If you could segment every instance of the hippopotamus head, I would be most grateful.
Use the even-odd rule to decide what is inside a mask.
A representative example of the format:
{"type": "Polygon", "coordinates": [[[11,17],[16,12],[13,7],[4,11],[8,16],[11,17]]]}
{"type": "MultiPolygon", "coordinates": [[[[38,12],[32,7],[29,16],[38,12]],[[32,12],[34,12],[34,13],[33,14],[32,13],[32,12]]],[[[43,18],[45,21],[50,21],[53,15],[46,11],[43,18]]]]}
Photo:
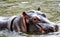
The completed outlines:
{"type": "Polygon", "coordinates": [[[28,10],[30,11],[23,12],[23,16],[26,17],[25,20],[27,28],[27,32],[35,32],[36,31],[41,33],[54,32],[58,31],[58,26],[54,23],[50,21],[45,17],[47,16],[40,11],[38,10],[28,10]]]}

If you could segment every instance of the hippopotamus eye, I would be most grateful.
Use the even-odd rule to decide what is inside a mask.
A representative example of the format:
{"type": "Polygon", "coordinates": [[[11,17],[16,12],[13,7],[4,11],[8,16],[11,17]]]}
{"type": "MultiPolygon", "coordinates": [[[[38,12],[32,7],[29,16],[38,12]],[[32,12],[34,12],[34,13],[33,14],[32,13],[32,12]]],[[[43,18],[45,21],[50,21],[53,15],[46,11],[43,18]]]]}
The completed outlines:
{"type": "Polygon", "coordinates": [[[36,23],[40,21],[36,18],[32,18],[32,22],[35,22],[36,23]]]}
{"type": "Polygon", "coordinates": [[[33,18],[33,20],[38,20],[35,18],[33,18]]]}
{"type": "Polygon", "coordinates": [[[38,19],[33,19],[36,20],[38,19]]]}

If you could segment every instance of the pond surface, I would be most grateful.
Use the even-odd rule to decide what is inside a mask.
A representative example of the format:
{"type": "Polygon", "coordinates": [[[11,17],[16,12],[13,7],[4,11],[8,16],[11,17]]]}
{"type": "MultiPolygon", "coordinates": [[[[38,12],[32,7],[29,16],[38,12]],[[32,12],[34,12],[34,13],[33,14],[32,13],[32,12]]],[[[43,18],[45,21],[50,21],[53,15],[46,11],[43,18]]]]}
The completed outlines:
{"type": "Polygon", "coordinates": [[[0,16],[6,16],[19,15],[24,11],[35,9],[35,10],[39,7],[40,7],[42,12],[46,14],[47,18],[51,21],[57,23],[59,26],[59,31],[57,32],[50,33],[43,35],[30,35],[22,33],[19,35],[18,33],[14,32],[9,32],[6,30],[0,31],[0,37],[60,37],[60,0],[0,0],[0,16]]]}

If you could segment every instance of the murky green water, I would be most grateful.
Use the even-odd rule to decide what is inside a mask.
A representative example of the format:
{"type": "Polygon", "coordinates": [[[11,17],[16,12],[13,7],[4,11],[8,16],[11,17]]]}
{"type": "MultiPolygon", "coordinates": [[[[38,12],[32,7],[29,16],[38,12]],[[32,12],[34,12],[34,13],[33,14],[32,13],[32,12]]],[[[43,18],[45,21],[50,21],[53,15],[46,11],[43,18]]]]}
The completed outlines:
{"type": "MultiPolygon", "coordinates": [[[[31,10],[31,9],[35,9],[35,10],[39,7],[41,7],[41,11],[46,14],[47,18],[51,21],[53,22],[57,22],[57,23],[60,27],[60,22],[59,24],[60,20],[60,0],[0,0],[0,16],[6,16],[19,15],[24,11],[31,10]]],[[[0,37],[60,37],[60,30],[57,32],[51,33],[44,35],[27,35],[23,33],[22,32],[20,36],[18,33],[14,32],[10,32],[10,33],[5,30],[6,31],[0,31],[0,37]]]]}

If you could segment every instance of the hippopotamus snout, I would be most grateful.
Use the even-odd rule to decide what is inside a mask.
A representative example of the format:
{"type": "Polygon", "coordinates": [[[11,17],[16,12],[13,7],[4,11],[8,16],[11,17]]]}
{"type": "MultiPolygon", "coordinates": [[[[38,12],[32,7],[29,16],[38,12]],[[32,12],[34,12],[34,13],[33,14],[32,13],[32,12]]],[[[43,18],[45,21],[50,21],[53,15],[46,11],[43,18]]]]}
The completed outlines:
{"type": "Polygon", "coordinates": [[[44,33],[51,32],[57,32],[58,30],[58,25],[53,22],[49,21],[48,19],[43,17],[44,18],[39,18],[41,19],[39,23],[38,22],[38,26],[41,25],[39,26],[43,28],[42,29],[46,32],[44,33]]]}
{"type": "Polygon", "coordinates": [[[53,32],[57,32],[58,30],[58,25],[52,22],[49,22],[48,24],[49,26],[48,27],[49,31],[53,32]]]}
{"type": "Polygon", "coordinates": [[[48,32],[57,32],[58,30],[58,25],[54,23],[55,24],[50,23],[52,24],[47,24],[43,26],[43,29],[48,32]]]}
{"type": "Polygon", "coordinates": [[[47,18],[43,17],[41,18],[41,22],[43,26],[43,28],[48,30],[50,32],[54,32],[58,31],[58,25],[53,22],[49,21],[47,18]],[[45,27],[46,28],[44,28],[44,27],[45,27]]]}
{"type": "Polygon", "coordinates": [[[52,32],[57,32],[58,30],[58,25],[53,25],[54,26],[49,28],[49,30],[52,32]]]}

